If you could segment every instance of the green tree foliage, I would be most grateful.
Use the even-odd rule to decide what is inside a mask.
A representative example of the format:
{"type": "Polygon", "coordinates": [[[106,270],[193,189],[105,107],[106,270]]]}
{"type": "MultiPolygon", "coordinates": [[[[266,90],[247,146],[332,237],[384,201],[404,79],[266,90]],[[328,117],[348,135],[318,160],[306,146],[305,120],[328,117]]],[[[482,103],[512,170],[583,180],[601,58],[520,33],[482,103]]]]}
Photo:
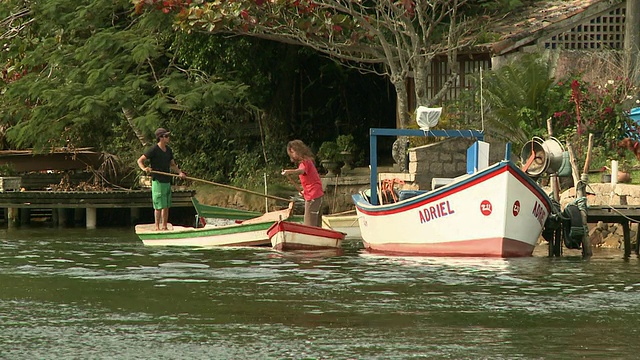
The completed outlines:
{"type": "Polygon", "coordinates": [[[627,114],[632,106],[630,101],[637,92],[636,87],[627,79],[621,77],[605,80],[597,84],[586,82],[579,73],[574,73],[556,82],[550,89],[548,99],[557,106],[552,116],[554,132],[561,139],[575,143],[579,150],[583,150],[586,144],[587,134],[594,134],[594,147],[600,147],[605,156],[612,157],[617,157],[619,149],[616,143],[625,137],[640,138],[640,130],[627,114]]]}
{"type": "MultiPolygon", "coordinates": [[[[327,58],[321,56],[307,48],[254,38],[178,32],[181,44],[176,54],[180,61],[207,73],[215,73],[221,80],[234,80],[250,85],[247,90],[248,97],[257,108],[251,113],[234,113],[235,122],[223,122],[216,132],[208,135],[207,153],[216,148],[224,152],[224,156],[215,156],[217,166],[211,165],[212,171],[220,176],[227,174],[228,180],[262,184],[263,171],[255,171],[271,165],[275,170],[266,170],[267,173],[279,174],[281,167],[291,166],[283,146],[291,139],[300,138],[317,150],[321,142],[328,139],[334,139],[340,134],[366,134],[369,127],[394,127],[394,97],[389,94],[387,81],[377,76],[360,74],[356,70],[346,68],[327,58]]],[[[368,148],[368,138],[359,135],[356,139],[362,148],[368,148]]],[[[221,114],[222,119],[229,115],[221,114]]]]}
{"type": "Polygon", "coordinates": [[[550,76],[551,70],[547,61],[538,55],[527,55],[510,64],[486,73],[483,80],[484,91],[483,96],[485,103],[489,128],[497,135],[514,142],[517,146],[522,145],[534,136],[543,136],[547,133],[546,128],[546,121],[554,112],[554,104],[547,101],[547,94],[554,81],[550,76]]]}
{"type": "Polygon", "coordinates": [[[283,147],[287,141],[297,137],[318,145],[324,138],[334,138],[340,133],[364,133],[371,124],[378,126],[393,113],[393,99],[386,97],[387,90],[385,81],[363,79],[356,71],[345,69],[309,50],[296,46],[249,38],[186,34],[172,30],[169,18],[161,13],[132,16],[128,1],[89,1],[53,0],[45,2],[12,0],[4,2],[0,14],[0,40],[6,51],[0,54],[2,74],[0,104],[3,110],[0,120],[6,148],[35,148],[42,152],[57,146],[78,147],[89,146],[116,154],[131,166],[142,150],[141,139],[151,144],[153,129],[164,125],[174,131],[173,147],[184,168],[192,175],[223,182],[262,183],[262,168],[268,164],[278,169],[289,162],[283,147]],[[386,104],[385,115],[371,103],[386,104]]]}
{"type": "MultiPolygon", "coordinates": [[[[594,147],[604,158],[620,156],[617,144],[620,139],[629,136],[639,138],[640,131],[625,113],[633,106],[634,95],[637,90],[627,78],[606,79],[606,75],[599,83],[592,83],[585,80],[579,70],[561,79],[557,79],[552,76],[552,67],[547,59],[539,55],[528,55],[498,69],[486,72],[483,81],[483,94],[487,133],[499,138],[512,142],[517,150],[534,136],[544,137],[548,136],[547,119],[551,120],[553,134],[564,143],[571,142],[578,157],[582,157],[589,133],[594,134],[594,147]]],[[[472,108],[479,111],[479,81],[475,91],[466,93],[453,107],[452,113],[457,115],[463,113],[460,109],[472,108]]],[[[456,121],[464,121],[462,115],[456,121]]],[[[625,73],[621,70],[617,73],[625,73]]]]}
{"type": "Polygon", "coordinates": [[[437,103],[457,77],[457,50],[463,38],[468,46],[473,29],[486,23],[482,16],[498,12],[504,13],[524,4],[518,0],[502,0],[496,1],[478,0],[394,1],[390,0],[370,1],[317,0],[311,1],[258,1],[254,0],[234,1],[170,0],[166,1],[150,0],[133,0],[137,14],[149,9],[176,15],[176,27],[189,32],[204,32],[214,34],[238,34],[304,46],[339,60],[348,66],[357,67],[361,70],[386,76],[395,88],[400,127],[408,127],[411,113],[407,82],[411,78],[415,84],[413,96],[419,105],[430,105],[437,103]],[[430,65],[434,58],[444,54],[448,57],[451,74],[438,94],[429,100],[426,91],[430,65]],[[465,15],[472,15],[475,21],[469,21],[465,15]]]}
{"type": "MultiPolygon", "coordinates": [[[[415,97],[420,105],[427,104],[438,99],[426,99],[426,88],[429,65],[434,57],[446,50],[453,64],[456,58],[457,41],[467,31],[458,24],[458,11],[468,1],[464,0],[410,1],[347,1],[333,0],[311,1],[219,1],[213,2],[182,0],[161,1],[149,0],[134,0],[137,13],[142,13],[146,9],[160,10],[166,13],[177,12],[176,23],[179,28],[189,31],[204,31],[210,33],[227,33],[245,35],[308,47],[366,71],[386,76],[395,87],[401,127],[407,127],[410,113],[406,81],[411,75],[416,83],[415,97]]],[[[454,81],[458,73],[452,65],[453,69],[450,82],[454,81]]]]}
{"type": "Polygon", "coordinates": [[[9,0],[3,2],[0,17],[4,19],[0,24],[1,42],[4,50],[0,55],[0,63],[4,66],[0,102],[3,110],[0,120],[6,130],[6,140],[10,146],[20,148],[31,147],[43,151],[56,146],[78,147],[89,146],[123,155],[126,151],[138,155],[142,148],[137,136],[144,136],[146,141],[151,142],[153,129],[193,111],[203,111],[218,104],[237,104],[242,102],[244,88],[232,82],[222,82],[203,73],[184,69],[168,48],[180,46],[166,18],[154,13],[132,17],[130,3],[126,0],[60,0],[38,1],[9,0]]]}

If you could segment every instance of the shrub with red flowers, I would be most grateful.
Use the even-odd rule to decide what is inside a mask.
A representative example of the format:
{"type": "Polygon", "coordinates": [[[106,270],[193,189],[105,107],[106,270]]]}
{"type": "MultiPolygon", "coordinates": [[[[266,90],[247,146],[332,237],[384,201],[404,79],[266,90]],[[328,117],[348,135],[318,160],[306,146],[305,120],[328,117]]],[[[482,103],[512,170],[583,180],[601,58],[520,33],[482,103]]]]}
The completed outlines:
{"type": "Polygon", "coordinates": [[[594,84],[585,82],[579,77],[570,77],[557,83],[549,89],[548,98],[549,103],[557,104],[557,108],[552,117],[554,133],[557,137],[575,144],[579,150],[588,137],[586,135],[590,133],[594,134],[594,147],[599,146],[611,153],[616,151],[616,144],[621,138],[628,137],[638,138],[640,134],[637,124],[628,117],[627,113],[632,105],[632,100],[636,90],[628,79],[619,78],[614,80],[608,80],[603,84],[594,84]]]}

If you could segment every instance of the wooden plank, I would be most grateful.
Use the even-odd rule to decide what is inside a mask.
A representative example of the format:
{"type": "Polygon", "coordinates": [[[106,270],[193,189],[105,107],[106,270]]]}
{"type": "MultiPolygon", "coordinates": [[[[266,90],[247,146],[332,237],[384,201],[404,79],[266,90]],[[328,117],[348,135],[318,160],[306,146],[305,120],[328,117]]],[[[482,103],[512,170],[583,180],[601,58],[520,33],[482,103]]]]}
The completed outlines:
{"type": "MultiPolygon", "coordinates": [[[[111,191],[89,192],[74,191],[69,192],[36,191],[8,192],[0,193],[0,208],[85,208],[89,207],[102,208],[146,208],[151,207],[151,190],[135,190],[133,191],[111,191]]],[[[177,190],[172,193],[172,207],[193,207],[191,197],[195,196],[195,190],[177,190]]]]}
{"type": "Polygon", "coordinates": [[[627,206],[588,206],[587,213],[588,222],[592,223],[600,221],[612,223],[619,223],[627,221],[630,219],[636,220],[640,220],[640,206],[631,205],[627,206]]]}

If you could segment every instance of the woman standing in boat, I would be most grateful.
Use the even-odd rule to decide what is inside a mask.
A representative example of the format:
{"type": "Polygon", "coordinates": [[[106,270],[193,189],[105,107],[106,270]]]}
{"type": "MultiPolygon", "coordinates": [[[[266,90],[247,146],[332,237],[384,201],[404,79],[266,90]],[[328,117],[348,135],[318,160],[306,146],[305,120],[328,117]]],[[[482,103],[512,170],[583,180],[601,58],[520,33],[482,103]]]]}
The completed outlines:
{"type": "Polygon", "coordinates": [[[302,186],[302,194],[305,200],[304,224],[312,226],[321,227],[322,221],[322,216],[321,212],[323,192],[322,185],[318,172],[314,163],[314,155],[307,145],[300,140],[292,140],[287,145],[287,152],[292,162],[298,165],[297,169],[287,169],[282,171],[282,175],[288,176],[293,175],[298,175],[302,186]]]}

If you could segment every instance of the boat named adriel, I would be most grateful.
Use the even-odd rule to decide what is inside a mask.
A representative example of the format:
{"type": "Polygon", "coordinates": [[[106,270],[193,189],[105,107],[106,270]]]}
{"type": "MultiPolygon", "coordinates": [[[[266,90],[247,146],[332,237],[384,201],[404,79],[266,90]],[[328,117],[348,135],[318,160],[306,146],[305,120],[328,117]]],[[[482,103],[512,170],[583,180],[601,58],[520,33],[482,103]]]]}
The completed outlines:
{"type": "MultiPolygon", "coordinates": [[[[371,252],[399,255],[444,256],[513,257],[531,256],[552,208],[550,197],[523,171],[508,160],[488,166],[475,166],[474,170],[430,191],[412,192],[412,197],[399,196],[401,200],[394,203],[378,204],[376,184],[377,175],[375,153],[372,151],[371,197],[362,193],[353,195],[353,200],[356,206],[361,234],[365,248],[371,252]]],[[[399,129],[371,129],[372,149],[376,148],[375,142],[378,135],[401,136],[448,136],[447,130],[430,131],[399,129]]],[[[456,131],[450,133],[457,137],[463,136],[483,139],[482,133],[475,131],[456,131]]],[[[468,152],[468,157],[481,146],[487,143],[475,143],[468,152]]],[[[507,146],[507,155],[511,150],[507,146]]]]}

